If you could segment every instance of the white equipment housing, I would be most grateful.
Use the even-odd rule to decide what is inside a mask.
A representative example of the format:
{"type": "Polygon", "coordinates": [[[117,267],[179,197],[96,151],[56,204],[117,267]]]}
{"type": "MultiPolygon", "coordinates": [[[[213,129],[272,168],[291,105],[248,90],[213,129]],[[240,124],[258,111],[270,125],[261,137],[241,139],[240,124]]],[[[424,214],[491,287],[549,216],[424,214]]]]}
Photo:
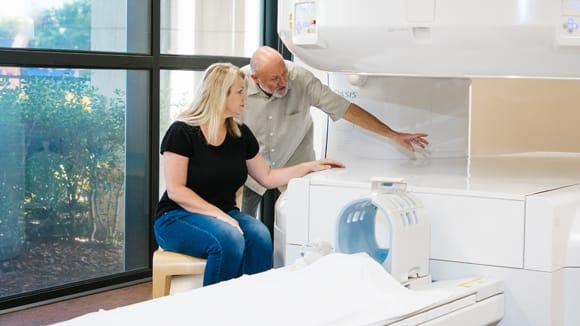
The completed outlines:
{"type": "Polygon", "coordinates": [[[478,2],[457,0],[401,0],[391,1],[369,0],[278,0],[278,31],[282,40],[295,56],[310,66],[320,70],[345,73],[433,77],[491,76],[580,77],[578,58],[580,46],[580,5],[578,0],[491,0],[478,2]]]}
{"type": "MultiPolygon", "coordinates": [[[[580,300],[580,153],[525,152],[485,157],[469,157],[470,77],[528,77],[546,79],[576,79],[580,77],[580,0],[493,0],[479,3],[455,0],[369,0],[357,1],[335,0],[278,0],[278,31],[283,42],[299,61],[313,68],[327,72],[329,86],[400,131],[429,133],[430,149],[410,155],[397,147],[389,147],[383,139],[343,121],[327,122],[322,147],[322,155],[344,161],[348,167],[316,173],[291,181],[276,204],[275,246],[275,266],[292,264],[309,244],[327,240],[336,248],[336,228],[341,211],[351,202],[369,196],[372,177],[394,177],[406,180],[408,191],[421,202],[430,222],[429,273],[435,282],[477,276],[489,277],[503,282],[504,292],[497,304],[506,307],[499,325],[580,325],[580,311],[575,307],[580,300]]],[[[483,312],[473,306],[469,313],[474,325],[483,312]]]]}

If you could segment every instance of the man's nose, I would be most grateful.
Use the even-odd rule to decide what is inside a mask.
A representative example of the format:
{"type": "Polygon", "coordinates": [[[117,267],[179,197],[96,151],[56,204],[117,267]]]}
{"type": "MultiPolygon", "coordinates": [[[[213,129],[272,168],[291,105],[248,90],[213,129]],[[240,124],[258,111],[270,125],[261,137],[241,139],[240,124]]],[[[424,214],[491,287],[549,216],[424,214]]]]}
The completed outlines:
{"type": "Polygon", "coordinates": [[[287,84],[287,79],[285,78],[280,78],[278,81],[278,87],[285,87],[287,84]]]}

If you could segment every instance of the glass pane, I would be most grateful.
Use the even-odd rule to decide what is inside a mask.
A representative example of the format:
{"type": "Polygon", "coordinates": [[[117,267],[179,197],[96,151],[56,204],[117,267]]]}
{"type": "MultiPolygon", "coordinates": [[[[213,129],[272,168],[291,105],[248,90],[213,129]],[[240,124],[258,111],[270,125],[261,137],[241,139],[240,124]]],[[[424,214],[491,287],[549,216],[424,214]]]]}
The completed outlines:
{"type": "MultiPolygon", "coordinates": [[[[176,71],[162,70],[160,77],[160,115],[159,138],[159,144],[170,124],[175,118],[178,113],[186,108],[191,103],[194,98],[196,89],[201,83],[204,71],[176,71]]],[[[163,175],[163,160],[160,160],[159,187],[160,197],[165,189],[165,181],[163,175]]]]}
{"type": "Polygon", "coordinates": [[[161,53],[168,54],[195,55],[217,55],[248,57],[260,45],[260,0],[161,0],[161,53]]]}
{"type": "Polygon", "coordinates": [[[149,86],[148,71],[96,70],[1,67],[0,72],[0,218],[0,300],[6,297],[111,275],[138,268],[148,268],[148,252],[136,255],[129,252],[131,247],[148,248],[148,232],[140,230],[148,225],[148,218],[142,207],[147,207],[148,190],[143,179],[146,174],[147,122],[148,103],[147,92],[149,86]]]}
{"type": "Polygon", "coordinates": [[[150,29],[148,23],[149,1],[135,0],[0,0],[1,9],[0,14],[0,47],[17,48],[30,48],[97,51],[146,53],[150,49],[148,38],[150,29]]]}

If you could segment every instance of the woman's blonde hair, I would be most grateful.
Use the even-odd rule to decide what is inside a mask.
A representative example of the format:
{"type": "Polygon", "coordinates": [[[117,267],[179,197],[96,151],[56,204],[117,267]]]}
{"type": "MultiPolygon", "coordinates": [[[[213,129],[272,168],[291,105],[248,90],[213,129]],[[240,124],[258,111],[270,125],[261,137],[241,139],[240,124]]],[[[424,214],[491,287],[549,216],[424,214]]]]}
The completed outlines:
{"type": "MultiPolygon", "coordinates": [[[[213,143],[217,141],[221,120],[226,109],[226,100],[236,79],[241,77],[243,80],[245,75],[240,68],[230,63],[214,63],[207,68],[204,74],[201,87],[198,88],[196,97],[189,107],[178,115],[177,119],[190,125],[197,126],[207,123],[208,127],[207,143],[213,143]]],[[[231,116],[226,119],[226,127],[229,134],[240,138],[241,134],[237,121],[231,116]]]]}

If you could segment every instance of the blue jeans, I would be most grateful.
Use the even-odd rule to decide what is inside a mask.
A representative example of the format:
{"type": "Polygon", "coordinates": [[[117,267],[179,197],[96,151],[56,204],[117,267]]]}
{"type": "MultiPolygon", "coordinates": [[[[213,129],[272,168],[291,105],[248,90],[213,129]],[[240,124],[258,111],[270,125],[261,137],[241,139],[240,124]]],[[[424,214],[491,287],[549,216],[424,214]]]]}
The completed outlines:
{"type": "Polygon", "coordinates": [[[236,229],[229,224],[213,217],[192,213],[182,209],[176,209],[168,212],[156,219],[154,226],[154,232],[158,245],[165,250],[172,251],[207,259],[203,282],[204,286],[235,278],[245,274],[252,274],[262,272],[272,268],[273,262],[273,244],[268,230],[263,223],[251,216],[234,209],[227,214],[237,220],[244,233],[243,235],[236,229]]]}

